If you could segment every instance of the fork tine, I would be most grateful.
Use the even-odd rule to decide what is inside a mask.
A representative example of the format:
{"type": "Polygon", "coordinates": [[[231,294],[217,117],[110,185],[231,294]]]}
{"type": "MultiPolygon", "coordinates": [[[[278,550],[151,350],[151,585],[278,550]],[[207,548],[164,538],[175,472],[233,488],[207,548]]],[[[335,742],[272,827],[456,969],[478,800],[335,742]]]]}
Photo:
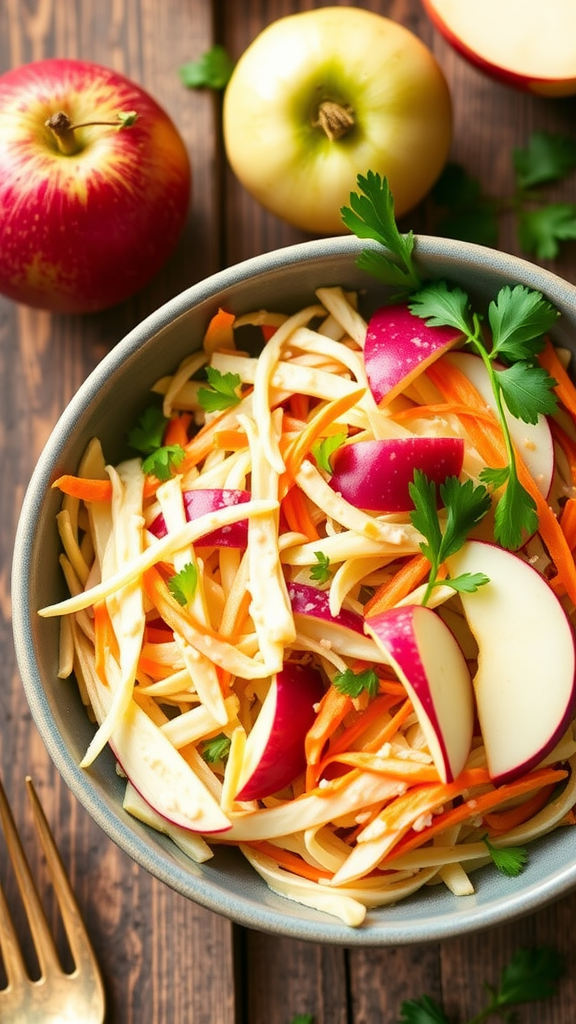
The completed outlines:
{"type": "MultiPolygon", "coordinates": [[[[12,862],[22,901],[25,909],[37,955],[40,969],[42,975],[58,969],[58,958],[53,939],[47,923],[43,907],[40,901],[4,789],[0,781],[0,819],[9,855],[12,862]]],[[[7,934],[11,968],[16,974],[23,969],[26,974],[21,955],[19,966],[14,949],[18,944],[12,927],[12,936],[7,934]]]]}
{"type": "Polygon", "coordinates": [[[48,868],[60,909],[61,914],[75,966],[75,973],[91,976],[104,1005],[104,990],[99,967],[86,929],[59,853],[56,846],[31,778],[26,776],[26,785],[32,808],[36,829],[41,841],[47,861],[48,868]]]}
{"type": "Polygon", "coordinates": [[[19,988],[28,977],[19,942],[2,886],[0,884],[0,951],[4,965],[8,987],[10,989],[19,988]]]}

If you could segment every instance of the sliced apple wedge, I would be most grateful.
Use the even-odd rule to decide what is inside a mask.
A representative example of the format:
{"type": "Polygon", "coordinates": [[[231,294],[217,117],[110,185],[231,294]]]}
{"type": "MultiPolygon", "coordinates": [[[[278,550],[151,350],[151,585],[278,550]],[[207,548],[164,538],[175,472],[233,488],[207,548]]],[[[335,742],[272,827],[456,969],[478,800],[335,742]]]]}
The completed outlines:
{"type": "Polygon", "coordinates": [[[274,676],[255,724],[247,738],[236,800],[242,801],[258,800],[277,792],[292,782],[305,768],[305,736],[313,722],[316,714],[315,706],[321,699],[324,693],[324,685],[320,672],[308,666],[287,662],[281,671],[274,676]]]}
{"type": "MultiPolygon", "coordinates": [[[[528,423],[513,416],[508,411],[506,418],[515,447],[543,496],[547,497],[550,491],[555,467],[553,438],[547,418],[541,414],[535,424],[528,423]]],[[[451,352],[447,357],[469,380],[485,401],[489,409],[496,415],[494,396],[488,373],[480,356],[466,352],[451,352]]]]}
{"type": "Polygon", "coordinates": [[[483,541],[470,541],[446,561],[451,575],[483,572],[491,581],[472,594],[461,593],[464,611],[478,646],[478,667],[474,682],[477,710],[491,776],[496,784],[506,782],[534,767],[549,753],[567,728],[576,711],[575,656],[574,632],[560,602],[544,578],[518,555],[483,541]]]}
{"type": "Polygon", "coordinates": [[[387,654],[400,679],[404,683],[427,741],[432,758],[442,781],[450,782],[458,776],[466,764],[472,742],[474,719],[474,704],[471,677],[466,660],[452,632],[439,616],[430,608],[416,605],[407,605],[391,609],[366,619],[365,630],[387,654]]]}
{"type": "Polygon", "coordinates": [[[450,476],[459,476],[462,468],[464,453],[464,440],[457,437],[415,437],[408,437],[360,441],[344,445],[336,452],[333,460],[334,470],[329,482],[332,488],[343,496],[347,501],[364,510],[380,512],[406,512],[414,507],[409,491],[416,469],[422,470],[429,479],[440,485],[450,476]]]}
{"type": "Polygon", "coordinates": [[[329,645],[337,653],[368,662],[387,663],[387,658],[379,646],[374,644],[364,633],[364,620],[362,615],[354,611],[344,608],[336,615],[331,615],[329,593],[307,584],[292,582],[288,586],[288,593],[294,618],[299,632],[319,642],[329,645]]]}
{"type": "Polygon", "coordinates": [[[378,309],[372,316],[368,324],[364,352],[364,362],[369,386],[376,402],[384,407],[432,362],[463,339],[461,332],[451,327],[428,326],[423,319],[412,313],[406,305],[398,304],[378,309]]]}

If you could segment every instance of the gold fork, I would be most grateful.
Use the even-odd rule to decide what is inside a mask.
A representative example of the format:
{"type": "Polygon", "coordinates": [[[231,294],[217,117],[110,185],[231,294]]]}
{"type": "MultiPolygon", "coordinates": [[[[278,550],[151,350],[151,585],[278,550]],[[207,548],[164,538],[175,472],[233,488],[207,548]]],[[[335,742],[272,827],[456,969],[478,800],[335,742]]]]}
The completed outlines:
{"type": "Polygon", "coordinates": [[[29,976],[3,891],[0,885],[0,948],[8,984],[0,990],[0,1019],[3,1024],[79,1024],[103,1024],[105,1011],[105,994],[99,968],[67,876],[31,779],[27,776],[26,783],[32,808],[35,827],[43,848],[75,968],[68,974],[62,967],[5,793],[0,782],[0,822],[27,917],[40,971],[40,978],[32,980],[29,976]]]}

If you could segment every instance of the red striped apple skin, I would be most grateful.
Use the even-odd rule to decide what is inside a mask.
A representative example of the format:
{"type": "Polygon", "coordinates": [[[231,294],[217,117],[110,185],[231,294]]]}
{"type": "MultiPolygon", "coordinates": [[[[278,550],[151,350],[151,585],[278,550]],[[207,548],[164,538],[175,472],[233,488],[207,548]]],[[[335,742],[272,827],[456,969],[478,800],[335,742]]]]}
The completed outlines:
{"type": "Polygon", "coordinates": [[[183,140],[169,116],[148,93],[119,73],[93,63],[63,59],[50,59],[20,66],[0,76],[0,291],[17,302],[65,313],[92,312],[115,305],[141,289],[159,271],[178,241],[187,215],[191,186],[190,162],[183,140]],[[61,110],[76,124],[95,120],[118,121],[119,112],[137,111],[136,123],[123,129],[108,125],[78,128],[74,133],[79,149],[72,155],[63,155],[46,120],[61,110]]]}

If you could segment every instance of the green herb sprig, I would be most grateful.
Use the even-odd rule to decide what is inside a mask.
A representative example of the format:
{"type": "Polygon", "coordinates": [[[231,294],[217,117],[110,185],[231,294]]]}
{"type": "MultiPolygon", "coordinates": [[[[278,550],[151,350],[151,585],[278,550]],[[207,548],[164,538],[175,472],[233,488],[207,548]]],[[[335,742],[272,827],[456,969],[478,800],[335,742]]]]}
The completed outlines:
{"type": "Polygon", "coordinates": [[[521,874],[528,860],[528,852],[526,848],[518,846],[502,847],[497,847],[491,843],[487,835],[483,837],[483,841],[486,846],[492,861],[497,869],[502,873],[509,877],[516,877],[521,874]]]}
{"type": "Polygon", "coordinates": [[[181,445],[163,445],[163,438],[168,421],[158,406],[150,406],[144,411],[137,425],[128,432],[128,442],[133,448],[146,456],[142,464],[143,473],[156,476],[160,481],[165,481],[170,478],[174,470],[180,466],[185,457],[185,451],[181,445]]]}
{"type": "Polygon", "coordinates": [[[202,758],[208,763],[216,763],[225,761],[229,754],[231,743],[230,738],[223,733],[221,733],[207,740],[202,744],[201,753],[202,758]]]}
{"type": "Polygon", "coordinates": [[[434,588],[440,585],[446,585],[459,592],[473,592],[490,581],[483,573],[465,573],[453,578],[437,579],[442,563],[461,548],[470,532],[485,516],[491,505],[490,495],[483,484],[475,486],[471,480],[460,482],[457,477],[449,477],[439,487],[440,498],[445,510],[445,523],[442,529],[438,509],[436,484],[427,478],[421,470],[416,470],[409,491],[414,507],[410,514],[412,524],[426,539],[420,543],[420,549],[432,565],[421,604],[426,605],[434,588]]]}
{"type": "Polygon", "coordinates": [[[234,62],[224,47],[220,44],[216,44],[205,52],[196,60],[187,62],[180,66],[179,73],[182,82],[188,89],[211,89],[217,91],[224,90],[234,70],[234,62]]]}
{"type": "Polygon", "coordinates": [[[209,388],[198,388],[198,401],[205,412],[216,412],[235,407],[241,400],[241,395],[237,392],[241,384],[240,375],[233,373],[222,373],[215,368],[207,365],[205,373],[209,384],[209,388]]]}
{"type": "Polygon", "coordinates": [[[198,578],[198,570],[196,565],[189,561],[179,572],[172,576],[167,581],[167,585],[169,590],[172,595],[182,606],[186,606],[193,598],[196,590],[198,578]]]}
{"type": "Polygon", "coordinates": [[[327,583],[332,578],[332,570],[330,566],[330,558],[321,551],[313,552],[318,564],[311,566],[309,574],[310,579],[321,584],[327,583]]]}
{"type": "Polygon", "coordinates": [[[320,439],[312,444],[311,451],[318,466],[331,476],[333,470],[330,459],[333,454],[343,445],[348,435],[344,432],[340,432],[320,439]]]}
{"type": "Polygon", "coordinates": [[[359,697],[363,692],[367,692],[369,697],[372,698],[378,693],[379,685],[378,677],[374,669],[370,668],[357,673],[350,669],[336,673],[332,681],[335,688],[341,693],[349,696],[355,698],[359,697]]]}

